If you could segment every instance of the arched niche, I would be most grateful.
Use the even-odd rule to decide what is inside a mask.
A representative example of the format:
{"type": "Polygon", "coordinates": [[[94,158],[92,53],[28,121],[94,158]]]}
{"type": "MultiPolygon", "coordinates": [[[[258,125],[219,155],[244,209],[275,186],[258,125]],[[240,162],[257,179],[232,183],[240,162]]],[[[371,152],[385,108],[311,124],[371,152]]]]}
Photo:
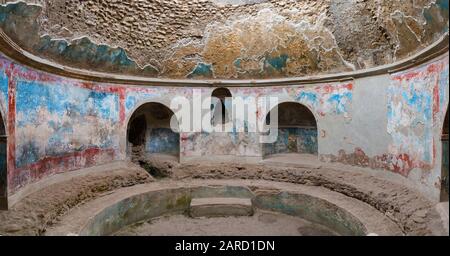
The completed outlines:
{"type": "Polygon", "coordinates": [[[301,154],[318,155],[318,134],[317,121],[313,113],[305,106],[296,102],[284,102],[273,108],[267,115],[265,120],[265,124],[277,130],[276,142],[263,144],[263,151],[264,157],[280,154],[301,154]],[[269,117],[277,112],[277,124],[269,117]]]}
{"type": "Polygon", "coordinates": [[[162,103],[153,102],[149,102],[138,107],[133,113],[129,119],[127,129],[127,153],[130,155],[131,159],[151,157],[170,157],[179,160],[180,148],[180,135],[178,131],[178,123],[174,124],[172,118],[174,115],[173,111],[162,103]],[[172,127],[173,124],[177,127],[172,127]]]}

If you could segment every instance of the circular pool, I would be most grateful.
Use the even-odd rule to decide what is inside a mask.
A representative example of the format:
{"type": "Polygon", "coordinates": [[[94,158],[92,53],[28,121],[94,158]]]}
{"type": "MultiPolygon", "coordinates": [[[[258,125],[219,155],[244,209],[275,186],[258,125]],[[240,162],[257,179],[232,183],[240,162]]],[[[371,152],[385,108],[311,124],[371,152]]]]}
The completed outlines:
{"type": "MultiPolygon", "coordinates": [[[[377,210],[360,201],[320,187],[315,187],[279,182],[240,180],[191,180],[178,182],[170,181],[163,181],[126,188],[97,199],[82,206],[63,218],[60,223],[47,231],[47,235],[150,235],[305,235],[330,235],[361,236],[373,233],[381,235],[403,235],[398,226],[377,210]],[[231,216],[225,208],[223,216],[191,217],[191,200],[201,198],[230,198],[245,199],[251,202],[252,213],[247,216],[231,216]]],[[[214,211],[214,205],[208,209],[214,211]]]]}

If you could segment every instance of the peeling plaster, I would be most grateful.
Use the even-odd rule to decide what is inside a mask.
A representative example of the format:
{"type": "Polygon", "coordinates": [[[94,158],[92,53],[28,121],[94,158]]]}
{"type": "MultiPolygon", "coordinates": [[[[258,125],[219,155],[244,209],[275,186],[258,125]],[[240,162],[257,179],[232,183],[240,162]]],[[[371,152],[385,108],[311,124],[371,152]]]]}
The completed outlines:
{"type": "Polygon", "coordinates": [[[81,2],[75,6],[73,2],[47,0],[43,6],[23,3],[11,3],[0,7],[0,27],[21,47],[39,56],[72,67],[113,73],[163,78],[216,79],[256,79],[290,77],[336,73],[373,67],[393,62],[409,56],[435,41],[448,30],[448,0],[415,1],[407,4],[400,1],[374,0],[360,2],[355,0],[336,0],[317,3],[313,1],[225,1],[218,5],[214,2],[193,0],[193,4],[165,1],[144,3],[106,2],[103,7],[90,0],[81,2]]]}

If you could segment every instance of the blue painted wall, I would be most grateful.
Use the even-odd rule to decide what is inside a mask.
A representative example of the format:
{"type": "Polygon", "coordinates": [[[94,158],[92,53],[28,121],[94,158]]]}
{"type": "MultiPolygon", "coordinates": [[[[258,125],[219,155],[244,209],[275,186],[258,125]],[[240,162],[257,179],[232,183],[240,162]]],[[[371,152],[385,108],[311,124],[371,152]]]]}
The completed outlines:
{"type": "Polygon", "coordinates": [[[278,134],[277,141],[271,144],[265,144],[265,155],[288,153],[316,154],[318,153],[317,129],[313,128],[278,128],[278,134]]]}
{"type": "Polygon", "coordinates": [[[119,125],[119,100],[117,94],[95,91],[80,87],[75,84],[63,82],[55,84],[32,81],[18,80],[16,87],[16,95],[17,131],[16,166],[19,168],[36,162],[46,157],[52,157],[61,156],[70,152],[79,152],[91,148],[99,148],[103,149],[117,147],[118,141],[115,128],[119,125]],[[38,130],[30,134],[31,130],[38,130]]]}
{"type": "Polygon", "coordinates": [[[147,153],[153,153],[166,154],[171,155],[178,156],[180,151],[179,142],[179,134],[174,132],[169,128],[153,128],[148,131],[145,148],[147,153]]]}

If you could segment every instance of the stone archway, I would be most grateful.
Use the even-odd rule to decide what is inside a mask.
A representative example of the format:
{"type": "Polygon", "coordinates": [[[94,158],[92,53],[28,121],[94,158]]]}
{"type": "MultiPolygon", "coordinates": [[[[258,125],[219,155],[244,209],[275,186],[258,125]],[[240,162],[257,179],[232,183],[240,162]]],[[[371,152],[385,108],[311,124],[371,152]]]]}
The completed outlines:
{"type": "MultiPolygon", "coordinates": [[[[270,111],[277,110],[278,112],[278,134],[276,142],[268,144],[264,144],[263,151],[265,157],[270,155],[290,153],[318,155],[318,134],[317,121],[313,113],[305,106],[299,103],[293,102],[286,102],[280,104],[270,111]]],[[[270,118],[270,112],[266,117],[266,125],[272,125],[270,118]]]]}
{"type": "Polygon", "coordinates": [[[146,103],[136,109],[129,120],[127,130],[127,152],[131,154],[131,158],[144,158],[149,156],[162,157],[172,157],[179,160],[180,148],[180,133],[172,130],[171,125],[171,120],[174,115],[173,111],[163,104],[154,102],[146,103]]]}

